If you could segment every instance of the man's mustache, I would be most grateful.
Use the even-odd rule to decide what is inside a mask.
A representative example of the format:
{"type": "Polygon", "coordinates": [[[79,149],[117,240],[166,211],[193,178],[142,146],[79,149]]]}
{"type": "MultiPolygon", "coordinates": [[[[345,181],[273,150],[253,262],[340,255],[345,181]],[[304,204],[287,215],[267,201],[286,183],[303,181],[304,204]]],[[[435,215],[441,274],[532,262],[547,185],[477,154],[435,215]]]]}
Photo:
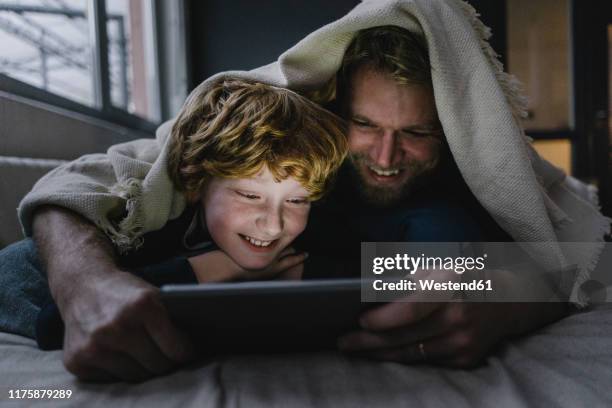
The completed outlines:
{"type": "Polygon", "coordinates": [[[379,166],[371,161],[371,159],[366,155],[362,153],[350,153],[349,158],[354,165],[358,165],[362,164],[373,169],[377,171],[393,171],[397,170],[402,171],[412,167],[412,162],[405,163],[392,167],[385,168],[379,166]]]}

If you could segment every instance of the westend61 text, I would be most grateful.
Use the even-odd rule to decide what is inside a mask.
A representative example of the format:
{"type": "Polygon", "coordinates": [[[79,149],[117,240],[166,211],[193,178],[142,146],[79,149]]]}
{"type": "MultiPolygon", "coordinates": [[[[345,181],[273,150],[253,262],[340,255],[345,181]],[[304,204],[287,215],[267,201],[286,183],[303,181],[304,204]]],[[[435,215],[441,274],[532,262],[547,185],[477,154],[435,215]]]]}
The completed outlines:
{"type": "Polygon", "coordinates": [[[419,285],[415,282],[407,279],[403,279],[395,282],[388,282],[381,280],[377,280],[373,281],[373,289],[377,291],[414,291],[418,289],[425,291],[493,291],[491,280],[474,280],[467,282],[453,282],[455,281],[440,282],[430,279],[419,280],[419,285]]]}

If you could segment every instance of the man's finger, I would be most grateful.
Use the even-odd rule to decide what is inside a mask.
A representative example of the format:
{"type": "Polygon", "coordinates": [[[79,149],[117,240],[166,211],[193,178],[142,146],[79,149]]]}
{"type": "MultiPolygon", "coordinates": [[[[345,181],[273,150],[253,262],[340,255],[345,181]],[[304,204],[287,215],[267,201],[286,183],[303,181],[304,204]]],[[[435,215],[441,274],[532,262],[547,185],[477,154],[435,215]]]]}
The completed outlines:
{"type": "Polygon", "coordinates": [[[443,364],[451,359],[457,358],[458,354],[457,350],[452,348],[453,342],[449,336],[443,335],[441,336],[400,346],[381,349],[369,350],[364,350],[353,353],[353,355],[361,357],[383,361],[391,361],[406,364],[424,363],[443,364]]]}
{"type": "Polygon", "coordinates": [[[120,352],[109,352],[106,356],[102,355],[96,364],[103,370],[109,373],[116,378],[126,382],[142,382],[152,377],[152,373],[145,368],[129,356],[120,352]]]}
{"type": "Polygon", "coordinates": [[[117,341],[118,349],[136,360],[141,365],[149,371],[157,375],[161,375],[170,371],[176,364],[167,357],[150,337],[144,327],[141,332],[126,336],[121,341],[117,341]]]}
{"type": "Polygon", "coordinates": [[[375,360],[396,362],[405,364],[424,363],[428,358],[421,353],[418,345],[414,345],[366,351],[356,353],[355,355],[361,357],[375,360]]]}
{"type": "Polygon", "coordinates": [[[360,322],[361,327],[370,330],[378,331],[396,329],[404,326],[416,324],[443,306],[446,303],[426,302],[416,302],[396,301],[368,310],[361,315],[360,322]]]}
{"type": "Polygon", "coordinates": [[[106,383],[116,382],[117,378],[105,371],[98,368],[92,367],[83,367],[77,372],[72,372],[72,374],[76,376],[79,381],[89,382],[106,383]]]}
{"type": "Polygon", "coordinates": [[[422,349],[430,363],[461,368],[462,367],[472,367],[481,360],[477,357],[485,353],[480,354],[475,351],[479,349],[475,343],[479,340],[470,335],[469,332],[462,330],[456,330],[448,334],[429,339],[423,342],[422,349]]]}
{"type": "Polygon", "coordinates": [[[353,332],[341,337],[338,341],[338,345],[340,350],[348,352],[354,351],[393,348],[405,345],[409,345],[419,341],[439,336],[449,330],[440,320],[436,312],[431,317],[416,323],[412,326],[380,332],[376,332],[365,330],[361,330],[353,332]]]}
{"type": "Polygon", "coordinates": [[[352,332],[341,337],[338,341],[338,346],[341,351],[348,352],[381,349],[385,349],[391,347],[396,347],[401,345],[410,344],[408,336],[399,335],[396,333],[374,332],[362,330],[360,331],[352,332]]]}
{"type": "Polygon", "coordinates": [[[193,358],[194,352],[193,344],[188,337],[173,326],[167,313],[163,305],[159,304],[154,313],[148,314],[144,322],[145,327],[152,340],[165,356],[177,363],[183,363],[193,358]]]}
{"type": "Polygon", "coordinates": [[[95,341],[99,349],[119,352],[131,357],[149,372],[155,374],[160,375],[168,372],[176,364],[163,353],[152,339],[145,327],[137,321],[137,324],[119,326],[112,330],[100,330],[95,335],[95,341]]]}
{"type": "Polygon", "coordinates": [[[75,367],[66,367],[81,380],[88,381],[97,381],[104,382],[121,380],[127,382],[140,382],[152,377],[152,374],[129,356],[121,352],[113,351],[98,351],[94,360],[84,364],[80,364],[75,367]]]}
{"type": "Polygon", "coordinates": [[[389,347],[384,349],[360,350],[350,353],[353,355],[368,358],[386,361],[393,361],[407,364],[425,361],[429,363],[445,366],[450,366],[460,368],[468,368],[473,367],[482,362],[488,348],[478,343],[480,339],[468,330],[451,330],[450,332],[431,338],[418,340],[410,344],[396,347],[389,347]]]}

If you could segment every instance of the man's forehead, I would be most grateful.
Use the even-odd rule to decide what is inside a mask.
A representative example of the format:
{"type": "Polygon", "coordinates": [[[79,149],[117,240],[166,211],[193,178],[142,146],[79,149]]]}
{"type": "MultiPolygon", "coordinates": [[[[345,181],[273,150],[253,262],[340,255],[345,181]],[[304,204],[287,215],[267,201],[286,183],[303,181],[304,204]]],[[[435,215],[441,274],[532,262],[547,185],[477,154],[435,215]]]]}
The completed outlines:
{"type": "Polygon", "coordinates": [[[414,84],[401,84],[388,74],[368,70],[356,73],[353,79],[350,106],[350,114],[354,117],[359,116],[372,122],[387,122],[391,120],[394,126],[404,127],[421,126],[426,127],[438,124],[438,119],[432,91],[426,86],[414,84]]]}

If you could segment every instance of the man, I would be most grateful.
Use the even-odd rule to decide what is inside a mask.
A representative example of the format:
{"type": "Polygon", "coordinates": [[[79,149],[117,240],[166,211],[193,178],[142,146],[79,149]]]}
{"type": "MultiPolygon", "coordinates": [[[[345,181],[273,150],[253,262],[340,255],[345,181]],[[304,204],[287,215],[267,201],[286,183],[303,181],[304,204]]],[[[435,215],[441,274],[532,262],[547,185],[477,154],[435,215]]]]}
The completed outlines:
{"type": "MultiPolygon", "coordinates": [[[[397,27],[385,26],[360,31],[349,45],[336,78],[337,110],[349,121],[350,166],[340,179],[325,222],[344,217],[357,221],[356,231],[344,231],[344,242],[356,234],[358,241],[434,241],[443,242],[506,241],[511,240],[476,202],[463,181],[448,152],[434,102],[427,49],[423,38],[397,27]]],[[[339,344],[342,350],[382,359],[410,363],[426,359],[431,362],[460,367],[475,365],[503,338],[524,333],[567,314],[567,306],[562,303],[539,304],[414,303],[401,302],[378,308],[364,315],[362,321],[363,330],[343,337],[339,344]]],[[[335,236],[319,245],[333,247],[335,236]]],[[[318,230],[313,242],[327,235],[318,230]]]]}
{"type": "MultiPolygon", "coordinates": [[[[377,26],[396,25],[415,32],[427,32],[435,106],[430,85],[399,84],[386,70],[360,69],[348,77],[351,87],[339,88],[340,103],[343,89],[349,90],[351,125],[349,140],[365,197],[380,198],[379,208],[410,197],[421,181],[434,174],[444,145],[436,117],[440,120],[448,144],[466,182],[480,203],[516,241],[559,241],[563,229],[552,229],[567,216],[550,208],[560,195],[565,198],[563,209],[571,216],[577,205],[561,191],[559,174],[536,157],[529,156],[513,116],[519,109],[511,88],[493,61],[493,52],[485,47],[485,32],[472,12],[456,1],[405,1],[361,2],[349,15],[316,32],[281,56],[278,62],[241,75],[279,86],[307,91],[320,88],[339,70],[346,47],[359,30],[377,26]],[[549,186],[546,193],[536,180],[535,173],[549,186]]],[[[163,136],[156,148],[147,143],[134,144],[135,158],[111,149],[96,174],[78,164],[57,171],[45,178],[23,202],[19,212],[27,232],[33,234],[49,278],[49,287],[65,321],[64,364],[78,377],[89,379],[118,378],[136,380],[164,372],[189,359],[191,346],[187,340],[171,325],[153,287],[118,268],[110,238],[121,251],[136,246],[143,233],[160,228],[184,206],[167,186],[163,172],[163,136]],[[140,204],[148,197],[154,197],[161,211],[152,212],[150,206],[140,204]],[[71,211],[58,209],[57,205],[74,210],[95,223],[106,234],[71,211]],[[123,206],[124,210],[118,219],[113,211],[123,206]],[[108,221],[111,213],[117,222],[108,221]]],[[[526,331],[564,315],[564,305],[542,308],[531,305],[427,304],[392,303],[368,311],[361,320],[363,329],[342,339],[340,347],[376,358],[407,362],[427,360],[457,366],[469,366],[479,361],[501,338],[526,331]]],[[[594,240],[596,234],[581,236],[574,229],[568,240],[594,240]]],[[[605,223],[589,206],[588,213],[599,226],[605,223]]],[[[169,129],[163,126],[157,134],[162,137],[169,129]]],[[[550,256],[558,255],[558,249],[551,248],[550,256]]]]}
{"type": "Polygon", "coordinates": [[[423,38],[394,25],[361,30],[349,45],[334,81],[337,97],[331,102],[332,108],[347,120],[349,127],[350,159],[345,167],[344,178],[337,184],[335,202],[360,197],[351,203],[345,202],[341,211],[359,219],[360,241],[505,241],[509,239],[478,203],[465,184],[449,150],[435,106],[427,47],[423,38]],[[396,234],[390,233],[393,228],[395,224],[396,234]]]}

